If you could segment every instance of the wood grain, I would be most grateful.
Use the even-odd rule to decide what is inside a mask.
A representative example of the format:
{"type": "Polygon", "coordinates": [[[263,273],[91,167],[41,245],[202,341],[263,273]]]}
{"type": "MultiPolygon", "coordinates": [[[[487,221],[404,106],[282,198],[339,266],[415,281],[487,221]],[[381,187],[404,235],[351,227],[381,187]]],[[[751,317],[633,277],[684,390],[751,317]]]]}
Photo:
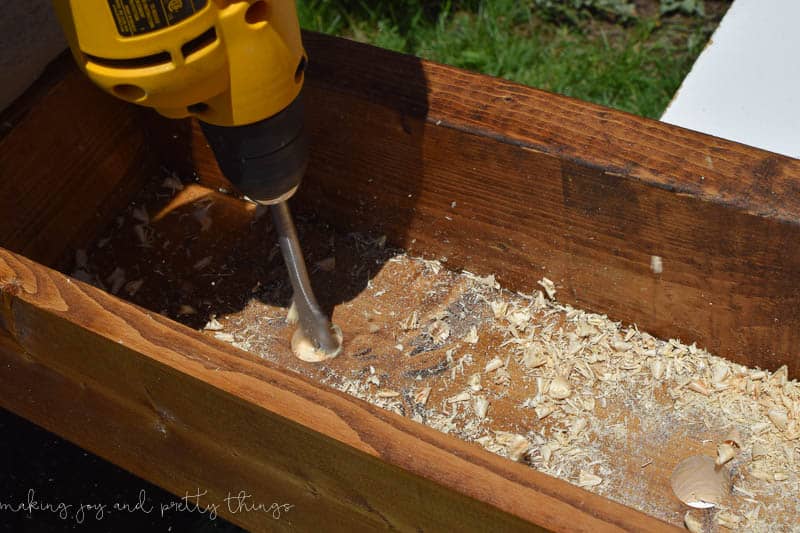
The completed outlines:
{"type": "Polygon", "coordinates": [[[338,530],[384,528],[406,530],[527,530],[535,523],[557,531],[670,531],[666,524],[338,392],[320,386],[152,313],[142,310],[10,252],[0,250],[0,288],[3,300],[0,328],[0,377],[2,405],[179,495],[199,488],[209,490],[207,501],[221,503],[229,491],[248,490],[254,501],[290,503],[296,507],[279,522],[255,513],[222,513],[250,530],[267,530],[273,527],[338,530]]]}
{"type": "Polygon", "coordinates": [[[313,157],[302,201],[338,224],[382,228],[395,243],[430,257],[447,256],[448,266],[495,274],[508,287],[530,292],[543,275],[555,280],[560,299],[629,322],[662,337],[677,337],[742,363],[774,369],[786,363],[794,377],[800,373],[800,188],[800,161],[694,132],[503,81],[310,33],[305,40],[313,61],[308,77],[313,157]],[[650,270],[651,256],[662,258],[663,274],[650,270]]]}

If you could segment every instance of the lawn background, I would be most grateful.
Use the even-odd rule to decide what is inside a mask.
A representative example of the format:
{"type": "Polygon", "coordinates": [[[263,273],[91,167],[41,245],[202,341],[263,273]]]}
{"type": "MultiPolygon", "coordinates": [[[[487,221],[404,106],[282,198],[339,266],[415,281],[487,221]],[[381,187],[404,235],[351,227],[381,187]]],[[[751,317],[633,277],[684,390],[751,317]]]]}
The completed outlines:
{"type": "Polygon", "coordinates": [[[432,60],[499,77],[653,118],[659,118],[729,5],[731,1],[673,0],[532,0],[525,2],[506,0],[456,0],[437,2],[426,0],[302,0],[297,3],[302,27],[320,32],[339,35],[432,60]]]}

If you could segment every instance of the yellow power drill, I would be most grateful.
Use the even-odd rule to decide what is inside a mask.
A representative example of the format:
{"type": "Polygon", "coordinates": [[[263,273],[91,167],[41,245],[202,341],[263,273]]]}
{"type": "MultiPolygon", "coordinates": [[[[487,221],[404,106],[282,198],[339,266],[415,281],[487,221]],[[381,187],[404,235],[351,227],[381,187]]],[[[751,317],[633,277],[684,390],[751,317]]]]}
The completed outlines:
{"type": "Polygon", "coordinates": [[[294,292],[294,300],[302,332],[315,348],[332,357],[340,349],[340,339],[315,299],[287,202],[297,189],[308,163],[308,141],[305,133],[302,94],[306,59],[293,0],[54,0],[55,8],[76,61],[89,78],[106,91],[126,101],[155,108],[161,114],[172,118],[197,117],[223,173],[244,195],[261,204],[269,205],[294,292]]]}

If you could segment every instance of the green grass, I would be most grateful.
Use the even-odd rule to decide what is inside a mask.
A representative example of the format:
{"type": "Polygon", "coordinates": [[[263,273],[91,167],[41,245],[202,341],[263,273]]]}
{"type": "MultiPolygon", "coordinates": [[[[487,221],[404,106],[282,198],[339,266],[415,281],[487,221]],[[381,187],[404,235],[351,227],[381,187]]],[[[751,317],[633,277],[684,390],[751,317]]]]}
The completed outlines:
{"type": "Polygon", "coordinates": [[[363,42],[480,72],[654,118],[659,117],[717,24],[724,6],[710,15],[703,12],[703,3],[695,0],[661,0],[662,13],[654,0],[648,14],[637,13],[627,0],[534,0],[527,2],[500,0],[436,2],[421,0],[300,0],[298,6],[301,23],[305,28],[349,37],[363,42]]]}

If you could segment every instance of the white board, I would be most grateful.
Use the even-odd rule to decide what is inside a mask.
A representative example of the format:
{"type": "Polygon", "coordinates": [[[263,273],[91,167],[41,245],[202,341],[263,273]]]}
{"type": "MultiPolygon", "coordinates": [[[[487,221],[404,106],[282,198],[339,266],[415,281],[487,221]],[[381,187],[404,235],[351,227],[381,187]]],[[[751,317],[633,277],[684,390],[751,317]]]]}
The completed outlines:
{"type": "Polygon", "coordinates": [[[736,0],[726,14],[708,46],[699,57],[662,117],[662,121],[765,149],[800,159],[800,0],[736,0]]]}

